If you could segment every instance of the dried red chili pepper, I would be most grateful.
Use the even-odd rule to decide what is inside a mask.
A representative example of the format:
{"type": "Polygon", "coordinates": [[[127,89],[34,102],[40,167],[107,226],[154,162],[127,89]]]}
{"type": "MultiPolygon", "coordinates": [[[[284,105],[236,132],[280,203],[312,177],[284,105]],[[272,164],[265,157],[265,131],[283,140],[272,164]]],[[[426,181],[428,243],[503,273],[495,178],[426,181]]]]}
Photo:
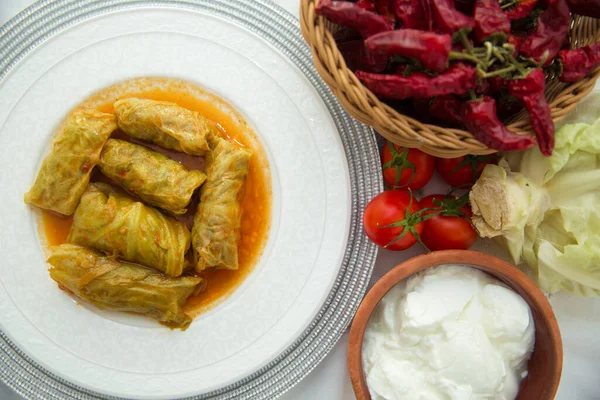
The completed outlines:
{"type": "Polygon", "coordinates": [[[469,16],[472,16],[473,14],[474,5],[475,1],[473,0],[455,0],[455,8],[462,13],[469,16]]]}
{"type": "Polygon", "coordinates": [[[391,19],[395,19],[395,16],[393,10],[393,1],[395,0],[373,0],[373,3],[378,13],[383,15],[391,19]]]}
{"type": "Polygon", "coordinates": [[[336,44],[346,63],[347,67],[354,71],[359,70],[363,70],[371,72],[382,72],[386,67],[388,63],[387,57],[371,53],[366,48],[363,40],[354,40],[336,44]]]}
{"type": "Polygon", "coordinates": [[[392,7],[395,17],[402,22],[402,28],[410,29],[431,30],[431,18],[426,17],[422,4],[419,0],[393,0],[393,7],[392,7]]]}
{"type": "Polygon", "coordinates": [[[494,76],[487,79],[485,80],[489,83],[489,88],[488,93],[491,94],[495,94],[499,92],[503,89],[507,87],[507,81],[503,78],[500,76],[494,76]]]}
{"type": "Polygon", "coordinates": [[[514,20],[519,20],[529,16],[537,4],[537,0],[521,0],[513,7],[505,11],[504,12],[510,21],[514,20]]]}
{"type": "Polygon", "coordinates": [[[341,27],[340,29],[333,33],[333,37],[336,43],[342,43],[355,40],[362,40],[361,34],[357,31],[353,29],[345,27],[341,27]]]}
{"type": "Polygon", "coordinates": [[[594,18],[600,18],[600,0],[567,0],[568,6],[571,12],[578,15],[586,16],[594,18]]]}
{"type": "Polygon", "coordinates": [[[383,31],[394,30],[394,25],[393,21],[386,17],[364,9],[355,3],[344,1],[320,0],[318,4],[315,8],[315,13],[322,16],[339,25],[355,29],[365,38],[383,31]]]}
{"type": "Polygon", "coordinates": [[[503,92],[497,97],[496,104],[497,114],[500,119],[507,118],[515,115],[523,110],[522,104],[513,97],[503,92]]]}
{"type": "Polygon", "coordinates": [[[333,35],[336,44],[345,61],[347,66],[353,71],[358,70],[365,70],[371,72],[382,72],[386,67],[388,63],[387,57],[375,55],[368,52],[364,44],[362,37],[359,32],[353,29],[345,27],[341,27],[341,29],[337,30],[333,35]]]}
{"type": "Polygon", "coordinates": [[[600,64],[600,43],[594,43],[594,44],[575,49],[559,51],[558,56],[559,63],[561,64],[561,73],[558,79],[563,82],[574,82],[583,78],[600,64]]]}
{"type": "Polygon", "coordinates": [[[425,30],[432,31],[434,30],[434,24],[435,24],[434,20],[432,7],[431,2],[431,0],[418,0],[421,5],[423,11],[425,30]]]}
{"type": "Polygon", "coordinates": [[[481,95],[486,94],[488,93],[490,89],[490,85],[487,79],[483,80],[481,80],[478,82],[478,86],[474,90],[477,95],[481,95]]]}
{"type": "Polygon", "coordinates": [[[451,95],[447,95],[445,96],[440,96],[436,97],[430,101],[428,110],[431,115],[443,121],[455,124],[462,124],[461,113],[462,101],[451,95]]]}
{"type": "Polygon", "coordinates": [[[497,117],[495,100],[489,96],[485,96],[480,100],[475,100],[464,103],[461,115],[462,121],[466,129],[479,141],[489,147],[496,150],[501,151],[523,150],[531,147],[536,144],[534,140],[531,136],[518,135],[506,128],[497,117]]]}
{"type": "Polygon", "coordinates": [[[389,65],[387,73],[389,74],[400,75],[404,75],[404,71],[408,68],[408,64],[394,63],[394,62],[389,65]]]}
{"type": "Polygon", "coordinates": [[[391,75],[375,74],[357,70],[356,75],[366,87],[379,97],[390,99],[422,98],[426,98],[450,94],[463,94],[477,86],[477,73],[475,68],[461,63],[456,63],[445,72],[433,77],[421,72],[414,73],[407,77],[395,75],[391,75]]]}
{"type": "Polygon", "coordinates": [[[498,111],[498,116],[500,119],[509,118],[516,114],[521,112],[523,109],[523,105],[516,100],[512,96],[506,95],[506,97],[500,97],[496,102],[496,108],[498,111]]]}
{"type": "Polygon", "coordinates": [[[523,104],[529,113],[532,128],[536,135],[539,148],[544,155],[550,156],[554,147],[554,124],[551,117],[551,111],[544,94],[545,86],[545,76],[543,70],[538,68],[532,71],[524,77],[519,79],[513,79],[508,81],[508,89],[509,93],[523,104]]]}
{"type": "Polygon", "coordinates": [[[368,11],[372,12],[376,12],[378,11],[375,6],[371,1],[372,0],[359,0],[354,3],[357,5],[361,8],[368,11]]]}
{"type": "Polygon", "coordinates": [[[459,12],[454,6],[453,0],[428,0],[431,11],[432,18],[435,30],[444,33],[452,34],[459,30],[466,29],[471,29],[474,27],[474,23],[473,19],[459,12]]]}
{"type": "MultiPolygon", "coordinates": [[[[414,98],[409,100],[412,106],[409,113],[412,116],[423,122],[432,122],[432,116],[429,110],[431,99],[427,98],[414,98]]],[[[408,100],[399,100],[402,102],[406,102],[408,100]]],[[[391,100],[392,103],[396,100],[391,100]]],[[[386,102],[388,103],[391,101],[389,100],[386,102]]]]}
{"type": "Polygon", "coordinates": [[[480,42],[481,42],[493,35],[508,35],[510,32],[510,22],[506,15],[503,12],[498,0],[476,0],[474,8],[474,27],[473,31],[475,39],[480,42]]]}
{"type": "Polygon", "coordinates": [[[467,37],[466,36],[465,40],[468,45],[468,47],[465,46],[465,41],[464,43],[461,39],[460,41],[455,41],[452,45],[452,51],[461,52],[465,50],[468,52],[468,48],[470,48],[474,47],[473,40],[467,37]]]}
{"type": "Polygon", "coordinates": [[[441,34],[411,29],[401,29],[397,30],[384,32],[372,36],[365,40],[366,48],[372,53],[384,56],[403,56],[413,58],[421,62],[426,69],[437,72],[443,72],[447,67],[448,59],[452,45],[452,36],[445,34],[441,34]]]}
{"type": "Polygon", "coordinates": [[[511,33],[524,39],[532,32],[536,29],[538,22],[538,17],[545,11],[539,5],[539,1],[538,3],[531,13],[524,18],[516,20],[511,20],[511,33]]]}
{"type": "Polygon", "coordinates": [[[571,19],[569,9],[565,0],[551,0],[547,9],[539,16],[535,30],[526,37],[521,46],[520,53],[525,56],[533,58],[536,62],[540,62],[545,59],[544,65],[548,65],[557,54],[567,37],[569,31],[571,19]]]}
{"type": "Polygon", "coordinates": [[[513,57],[516,58],[520,51],[521,46],[524,39],[520,37],[515,35],[509,34],[507,38],[507,42],[515,47],[515,52],[513,53],[513,57]]]}

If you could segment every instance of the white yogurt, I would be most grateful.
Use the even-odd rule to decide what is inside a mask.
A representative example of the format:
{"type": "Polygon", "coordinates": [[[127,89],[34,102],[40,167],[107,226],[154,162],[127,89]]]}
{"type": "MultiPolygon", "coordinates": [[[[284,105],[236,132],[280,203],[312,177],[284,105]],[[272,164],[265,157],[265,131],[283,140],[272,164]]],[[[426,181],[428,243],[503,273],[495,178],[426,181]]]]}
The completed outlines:
{"type": "Polygon", "coordinates": [[[516,398],[520,382],[527,374],[527,362],[533,350],[535,335],[534,321],[528,305],[518,294],[487,274],[466,266],[449,265],[429,269],[400,283],[390,290],[376,308],[368,324],[363,345],[363,362],[368,384],[373,400],[385,399],[390,400],[477,400],[481,399],[512,400],[516,398]]]}

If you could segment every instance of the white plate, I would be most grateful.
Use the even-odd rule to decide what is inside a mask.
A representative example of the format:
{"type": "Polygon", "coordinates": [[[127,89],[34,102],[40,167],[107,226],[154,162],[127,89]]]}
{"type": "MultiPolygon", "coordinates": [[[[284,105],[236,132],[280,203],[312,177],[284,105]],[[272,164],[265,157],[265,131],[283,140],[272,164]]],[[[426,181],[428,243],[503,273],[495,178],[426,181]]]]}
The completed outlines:
{"type": "MultiPolygon", "coordinates": [[[[39,365],[78,387],[106,395],[151,399],[191,396],[218,390],[254,374],[290,347],[314,321],[330,294],[344,260],[351,224],[352,205],[350,172],[337,126],[314,86],[286,56],[252,32],[214,14],[174,8],[134,8],[104,14],[75,25],[55,35],[25,57],[0,82],[0,146],[3,228],[0,232],[0,329],[17,347],[39,365]],[[213,310],[196,318],[186,332],[175,331],[132,317],[113,318],[111,314],[76,305],[48,276],[34,212],[23,203],[23,195],[32,183],[55,127],[74,106],[96,91],[118,82],[141,76],[177,78],[193,82],[224,98],[246,117],[267,150],[271,169],[273,192],[272,228],[264,253],[254,271],[232,297],[213,310]]],[[[363,273],[368,277],[372,262],[363,273]]]]}

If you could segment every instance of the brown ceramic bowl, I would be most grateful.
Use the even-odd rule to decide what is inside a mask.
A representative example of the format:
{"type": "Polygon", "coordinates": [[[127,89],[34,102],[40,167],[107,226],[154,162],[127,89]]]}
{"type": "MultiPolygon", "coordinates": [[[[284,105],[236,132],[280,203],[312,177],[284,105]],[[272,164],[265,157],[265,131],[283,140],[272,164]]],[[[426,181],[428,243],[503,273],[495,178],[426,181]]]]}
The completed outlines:
{"type": "Polygon", "coordinates": [[[348,366],[353,389],[358,400],[371,400],[363,369],[362,347],[366,326],[375,307],[388,291],[399,282],[418,272],[431,267],[447,264],[463,264],[485,272],[509,286],[527,302],[532,312],[535,323],[535,347],[528,365],[528,376],[522,381],[517,400],[546,400],[553,399],[558,388],[562,369],[563,359],[562,341],[557,321],[550,305],[543,294],[531,279],[514,266],[496,257],[479,252],[458,250],[433,252],[413,258],[397,266],[381,278],[368,293],[361,303],[353,322],[350,332],[348,348],[348,366]]]}

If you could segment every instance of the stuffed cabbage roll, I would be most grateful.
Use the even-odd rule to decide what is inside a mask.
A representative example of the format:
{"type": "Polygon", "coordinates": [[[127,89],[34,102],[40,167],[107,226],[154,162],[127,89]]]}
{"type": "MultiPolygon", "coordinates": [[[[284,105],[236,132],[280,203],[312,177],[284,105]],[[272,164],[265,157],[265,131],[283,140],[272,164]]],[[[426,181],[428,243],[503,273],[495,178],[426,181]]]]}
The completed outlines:
{"type": "Polygon", "coordinates": [[[206,180],[206,174],[196,170],[189,171],[186,167],[164,155],[151,150],[139,145],[116,139],[109,139],[103,149],[100,157],[99,168],[104,174],[141,198],[144,202],[164,209],[176,214],[184,214],[194,192],[206,180]]]}
{"type": "Polygon", "coordinates": [[[116,255],[128,261],[135,262],[157,270],[174,277],[181,275],[185,264],[185,255],[190,245],[190,233],[185,224],[167,216],[155,209],[131,198],[115,188],[103,183],[92,183],[84,193],[75,213],[67,242],[89,247],[116,255]]]}
{"type": "Polygon", "coordinates": [[[89,182],[92,169],[98,162],[102,148],[112,132],[117,128],[115,116],[90,109],[78,109],[68,116],[49,153],[43,161],[33,186],[24,197],[25,203],[30,204],[66,215],[70,215],[74,213],[81,196],[89,182]]]}
{"type": "Polygon", "coordinates": [[[168,326],[185,330],[191,322],[191,318],[183,312],[182,307],[188,297],[201,291],[204,286],[203,278],[190,276],[175,278],[166,277],[157,272],[138,265],[118,261],[113,258],[103,256],[92,250],[72,244],[65,244],[51,248],[51,254],[47,261],[52,266],[49,270],[51,278],[57,282],[61,288],[90,303],[98,308],[142,314],[155,319],[168,326]]]}
{"type": "Polygon", "coordinates": [[[127,98],[113,103],[119,127],[128,135],[138,139],[152,142],[162,147],[194,155],[204,155],[209,149],[207,138],[218,133],[216,128],[204,117],[198,113],[184,108],[170,102],[133,98],[127,98]]]}
{"type": "Polygon", "coordinates": [[[241,213],[241,199],[243,195],[243,187],[248,171],[251,151],[239,147],[233,143],[218,137],[211,139],[212,154],[207,158],[207,181],[201,189],[201,195],[200,202],[194,217],[194,224],[192,230],[192,243],[196,264],[196,270],[201,271],[210,267],[233,269],[238,269],[238,242],[240,237],[241,213]]]}

